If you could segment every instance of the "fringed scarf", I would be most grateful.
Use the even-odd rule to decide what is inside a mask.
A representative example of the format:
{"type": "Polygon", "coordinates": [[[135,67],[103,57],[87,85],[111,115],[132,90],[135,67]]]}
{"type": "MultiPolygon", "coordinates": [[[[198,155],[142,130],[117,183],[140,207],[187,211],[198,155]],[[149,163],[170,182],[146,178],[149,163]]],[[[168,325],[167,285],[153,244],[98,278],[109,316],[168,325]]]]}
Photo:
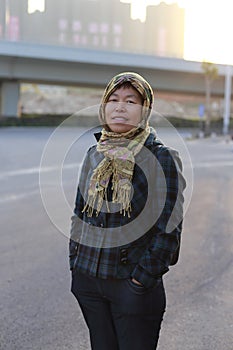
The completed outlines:
{"type": "Polygon", "coordinates": [[[88,193],[88,197],[83,212],[86,212],[89,217],[93,216],[94,210],[97,217],[101,209],[105,200],[107,208],[109,212],[109,207],[107,195],[107,189],[111,181],[112,198],[112,202],[120,205],[120,213],[125,216],[127,214],[130,218],[131,206],[131,194],[132,180],[135,163],[135,155],[139,153],[151,131],[148,125],[144,130],[138,127],[131,130],[126,133],[119,134],[103,129],[102,131],[102,135],[97,145],[97,151],[104,154],[104,158],[94,171],[91,178],[88,193]]]}

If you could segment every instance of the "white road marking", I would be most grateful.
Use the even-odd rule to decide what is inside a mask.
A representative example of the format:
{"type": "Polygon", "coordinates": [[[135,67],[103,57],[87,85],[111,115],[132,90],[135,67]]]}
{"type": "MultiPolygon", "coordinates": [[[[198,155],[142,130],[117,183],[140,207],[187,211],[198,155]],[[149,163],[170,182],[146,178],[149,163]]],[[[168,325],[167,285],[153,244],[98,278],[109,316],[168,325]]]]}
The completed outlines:
{"type": "Polygon", "coordinates": [[[204,162],[194,163],[193,166],[195,168],[206,168],[217,167],[215,168],[222,166],[220,167],[224,167],[233,166],[233,159],[231,162],[231,160],[229,161],[218,161],[208,162],[204,162]]]}
{"type": "MultiPolygon", "coordinates": [[[[60,170],[60,167],[56,166],[51,166],[49,167],[35,167],[23,169],[19,169],[11,171],[3,172],[5,173],[0,174],[0,180],[6,179],[6,178],[25,175],[38,174],[41,172],[49,172],[57,170],[60,170]]],[[[36,194],[39,194],[39,187],[38,190],[34,190],[16,194],[12,193],[1,196],[0,200],[0,204],[20,200],[36,194]]],[[[205,162],[201,162],[192,164],[193,168],[198,168],[196,169],[203,168],[211,168],[216,167],[214,168],[223,167],[229,167],[233,166],[233,160],[228,160],[230,161],[221,161],[205,162]]],[[[67,169],[71,169],[79,167],[82,163],[72,163],[68,164],[65,164],[62,168],[62,170],[67,169]]]]}
{"type": "Polygon", "coordinates": [[[27,175],[38,174],[42,172],[52,172],[50,171],[69,169],[75,168],[80,166],[80,163],[72,163],[70,164],[66,164],[61,167],[56,166],[44,167],[39,167],[27,168],[19,169],[11,171],[4,172],[0,174],[0,180],[6,178],[16,176],[27,175]]]}
{"type": "MultiPolygon", "coordinates": [[[[8,171],[0,174],[0,180],[9,179],[9,177],[15,177],[25,175],[29,175],[38,174],[38,176],[40,172],[46,173],[44,172],[49,172],[56,171],[61,169],[62,170],[78,168],[80,167],[81,163],[69,163],[71,164],[66,164],[61,168],[57,166],[43,167],[36,167],[21,169],[14,170],[12,171],[8,171]]],[[[15,202],[15,201],[24,199],[34,195],[40,194],[39,183],[38,184],[38,189],[36,190],[29,190],[24,192],[18,193],[11,193],[5,194],[0,196],[0,204],[11,202],[15,202]]]]}
{"type": "Polygon", "coordinates": [[[26,198],[27,198],[36,194],[39,194],[39,189],[37,190],[27,191],[27,192],[16,194],[9,194],[2,196],[1,196],[0,200],[0,204],[10,202],[12,202],[26,198]]]}

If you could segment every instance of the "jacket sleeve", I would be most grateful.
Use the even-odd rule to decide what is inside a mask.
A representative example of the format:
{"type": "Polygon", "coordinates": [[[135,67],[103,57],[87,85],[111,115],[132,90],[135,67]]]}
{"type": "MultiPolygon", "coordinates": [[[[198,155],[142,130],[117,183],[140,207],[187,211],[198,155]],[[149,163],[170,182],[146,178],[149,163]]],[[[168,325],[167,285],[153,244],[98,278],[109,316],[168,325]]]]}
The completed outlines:
{"type": "MultiPolygon", "coordinates": [[[[147,249],[141,257],[138,263],[132,273],[131,276],[148,288],[153,287],[158,279],[169,270],[169,266],[171,263],[172,257],[179,245],[182,228],[183,212],[183,204],[184,200],[183,193],[186,185],[185,180],[182,174],[182,164],[177,151],[170,149],[166,147],[162,147],[162,150],[158,152],[157,158],[162,170],[165,181],[160,181],[159,177],[161,174],[155,180],[155,193],[159,194],[165,191],[165,201],[159,217],[156,223],[152,228],[155,233],[147,249]]],[[[157,198],[154,199],[156,202],[157,198]]]]}
{"type": "Polygon", "coordinates": [[[70,270],[73,270],[75,260],[77,256],[79,243],[79,239],[81,234],[82,227],[81,222],[83,219],[83,215],[82,211],[84,207],[84,200],[83,195],[85,190],[87,175],[89,171],[90,167],[89,150],[83,162],[78,183],[77,193],[76,196],[74,212],[71,218],[70,240],[69,241],[69,258],[70,270]]]}

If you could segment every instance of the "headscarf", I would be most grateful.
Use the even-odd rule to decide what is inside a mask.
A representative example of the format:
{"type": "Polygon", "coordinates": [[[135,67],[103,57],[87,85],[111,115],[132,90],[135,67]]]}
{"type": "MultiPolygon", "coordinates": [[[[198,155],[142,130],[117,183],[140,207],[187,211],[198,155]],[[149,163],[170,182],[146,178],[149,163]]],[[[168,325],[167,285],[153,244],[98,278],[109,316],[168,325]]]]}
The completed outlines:
{"type": "Polygon", "coordinates": [[[105,107],[111,94],[113,93],[125,83],[130,83],[138,92],[142,97],[143,101],[142,124],[140,126],[145,128],[148,123],[149,117],[150,116],[154,101],[154,96],[153,91],[150,85],[142,76],[137,73],[131,72],[123,72],[113,77],[107,85],[104,92],[101,103],[99,112],[99,116],[101,124],[105,125],[105,107]]]}
{"type": "Polygon", "coordinates": [[[112,78],[106,87],[102,99],[99,112],[99,117],[103,127],[101,137],[97,145],[97,151],[103,154],[104,158],[93,172],[90,182],[88,192],[88,197],[83,212],[87,211],[87,216],[92,216],[94,212],[98,215],[102,207],[105,199],[107,208],[109,210],[107,191],[109,185],[111,182],[112,196],[111,201],[120,205],[119,212],[130,217],[131,208],[131,193],[132,181],[135,163],[135,155],[139,153],[143,146],[150,132],[148,121],[152,108],[154,100],[152,88],[146,80],[138,74],[133,72],[126,72],[119,74],[112,78]],[[142,97],[143,103],[142,114],[142,118],[139,125],[124,133],[117,133],[108,130],[105,119],[105,106],[111,94],[126,83],[130,83],[139,93],[142,97]]]}

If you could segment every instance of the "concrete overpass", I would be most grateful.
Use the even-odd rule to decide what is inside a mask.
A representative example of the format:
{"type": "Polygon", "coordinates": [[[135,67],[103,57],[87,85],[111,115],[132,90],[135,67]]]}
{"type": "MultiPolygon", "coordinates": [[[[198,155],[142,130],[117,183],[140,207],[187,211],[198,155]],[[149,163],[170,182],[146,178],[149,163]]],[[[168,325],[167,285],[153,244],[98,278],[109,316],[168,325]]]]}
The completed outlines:
{"type": "MultiPolygon", "coordinates": [[[[20,84],[25,82],[49,84],[64,85],[89,86],[105,86],[107,81],[115,74],[122,71],[135,71],[141,74],[147,78],[154,89],[161,91],[168,91],[181,92],[193,94],[205,94],[205,87],[203,73],[201,69],[201,63],[181,59],[162,57],[158,57],[132,53],[99,51],[66,47],[41,45],[29,43],[0,41],[0,115],[5,116],[16,116],[20,91],[20,84]]],[[[215,95],[224,96],[225,84],[226,66],[218,64],[219,78],[214,82],[212,92],[215,95]]]]}

